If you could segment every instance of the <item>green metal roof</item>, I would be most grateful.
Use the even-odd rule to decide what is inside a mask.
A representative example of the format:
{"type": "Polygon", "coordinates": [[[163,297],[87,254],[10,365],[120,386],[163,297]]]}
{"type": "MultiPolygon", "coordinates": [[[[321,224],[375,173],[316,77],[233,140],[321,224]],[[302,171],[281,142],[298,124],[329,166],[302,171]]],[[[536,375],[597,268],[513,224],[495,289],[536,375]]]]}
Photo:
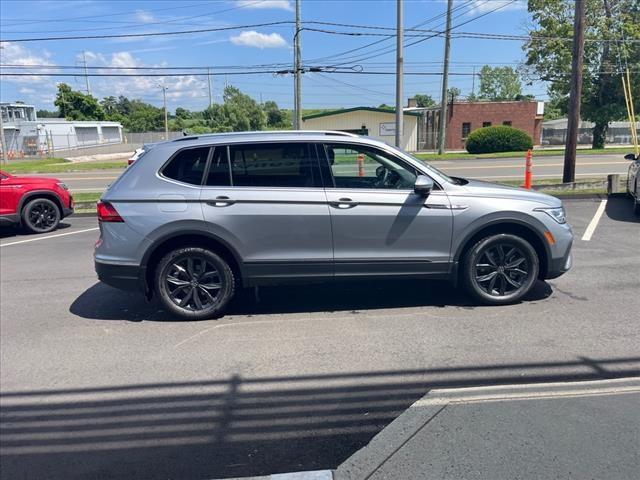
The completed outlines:
{"type": "MultiPolygon", "coordinates": [[[[313,114],[302,117],[303,121],[304,120],[323,117],[327,116],[331,116],[357,111],[370,111],[374,112],[395,114],[395,109],[389,109],[370,107],[353,107],[350,108],[335,110],[313,114]]],[[[415,112],[410,112],[404,111],[404,115],[416,116],[420,116],[422,114],[415,112]]]]}

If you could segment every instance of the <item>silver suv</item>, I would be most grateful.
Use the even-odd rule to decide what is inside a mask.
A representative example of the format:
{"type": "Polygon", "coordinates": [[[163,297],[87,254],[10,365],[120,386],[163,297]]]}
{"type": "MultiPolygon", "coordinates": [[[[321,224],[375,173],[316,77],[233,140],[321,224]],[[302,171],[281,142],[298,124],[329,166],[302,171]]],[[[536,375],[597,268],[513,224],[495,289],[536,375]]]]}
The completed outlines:
{"type": "Polygon", "coordinates": [[[409,277],[447,280],[462,284],[477,301],[497,305],[519,301],[532,287],[536,279],[553,279],[571,268],[572,231],[560,200],[550,196],[495,184],[449,176],[406,153],[379,142],[345,133],[301,131],[223,134],[186,137],[150,146],[107,190],[98,205],[101,234],[95,249],[95,268],[101,281],[116,287],[156,295],[168,310],[187,319],[211,318],[223,314],[237,288],[268,284],[333,280],[338,278],[409,277]]]}

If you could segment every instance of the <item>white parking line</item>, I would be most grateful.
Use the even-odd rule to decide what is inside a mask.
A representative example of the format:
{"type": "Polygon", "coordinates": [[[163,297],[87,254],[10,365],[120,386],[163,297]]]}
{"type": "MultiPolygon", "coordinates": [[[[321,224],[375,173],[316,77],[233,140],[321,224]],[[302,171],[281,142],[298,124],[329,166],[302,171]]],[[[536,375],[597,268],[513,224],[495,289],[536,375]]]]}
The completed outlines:
{"type": "Polygon", "coordinates": [[[8,243],[4,244],[0,244],[0,248],[3,247],[14,245],[43,240],[77,234],[92,231],[99,230],[99,227],[95,227],[93,228],[85,229],[72,232],[69,232],[55,235],[51,235],[23,240],[8,243]]]}
{"type": "Polygon", "coordinates": [[[586,230],[581,240],[584,241],[589,241],[594,233],[599,222],[605,210],[607,202],[607,198],[601,201],[601,202],[586,230]]]}

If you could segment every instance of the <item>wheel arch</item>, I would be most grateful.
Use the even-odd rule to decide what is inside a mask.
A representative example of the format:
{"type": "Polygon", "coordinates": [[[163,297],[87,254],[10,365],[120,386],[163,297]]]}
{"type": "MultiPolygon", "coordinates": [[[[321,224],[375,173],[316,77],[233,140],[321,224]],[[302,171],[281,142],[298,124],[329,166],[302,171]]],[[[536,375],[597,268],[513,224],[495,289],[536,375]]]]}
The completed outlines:
{"type": "Polygon", "coordinates": [[[516,235],[522,237],[530,243],[536,252],[539,260],[539,278],[545,278],[549,268],[549,260],[551,257],[551,252],[543,236],[533,227],[522,220],[514,219],[502,219],[490,222],[479,227],[468,233],[464,240],[460,244],[454,256],[454,264],[458,265],[470,249],[481,239],[494,234],[507,233],[516,235]]]}
{"type": "Polygon", "coordinates": [[[241,281],[245,278],[243,263],[241,258],[237,251],[227,242],[214,234],[200,230],[182,230],[161,237],[155,240],[150,247],[146,250],[141,263],[144,273],[144,290],[148,296],[152,293],[151,285],[153,284],[153,278],[157,264],[162,256],[168,252],[176,248],[188,247],[203,247],[211,250],[222,257],[228,263],[234,274],[241,281]]]}
{"type": "Polygon", "coordinates": [[[63,202],[57,193],[49,190],[32,190],[25,193],[20,200],[18,206],[17,213],[22,217],[23,208],[28,202],[37,198],[46,198],[53,201],[57,206],[59,210],[61,215],[63,215],[64,208],[63,207],[63,202]]]}

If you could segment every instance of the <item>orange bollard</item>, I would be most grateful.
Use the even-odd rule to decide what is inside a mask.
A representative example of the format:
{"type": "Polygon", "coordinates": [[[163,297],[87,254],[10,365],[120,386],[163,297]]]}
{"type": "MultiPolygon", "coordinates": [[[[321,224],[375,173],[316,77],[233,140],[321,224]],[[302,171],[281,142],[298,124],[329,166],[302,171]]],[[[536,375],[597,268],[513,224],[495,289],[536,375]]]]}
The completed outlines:
{"type": "Polygon", "coordinates": [[[365,176],[364,163],[364,154],[360,153],[362,154],[358,154],[357,160],[358,166],[358,173],[359,177],[363,177],[365,176]]]}
{"type": "Polygon", "coordinates": [[[525,177],[525,181],[524,188],[527,189],[531,189],[532,187],[532,150],[528,150],[526,157],[525,177]]]}

